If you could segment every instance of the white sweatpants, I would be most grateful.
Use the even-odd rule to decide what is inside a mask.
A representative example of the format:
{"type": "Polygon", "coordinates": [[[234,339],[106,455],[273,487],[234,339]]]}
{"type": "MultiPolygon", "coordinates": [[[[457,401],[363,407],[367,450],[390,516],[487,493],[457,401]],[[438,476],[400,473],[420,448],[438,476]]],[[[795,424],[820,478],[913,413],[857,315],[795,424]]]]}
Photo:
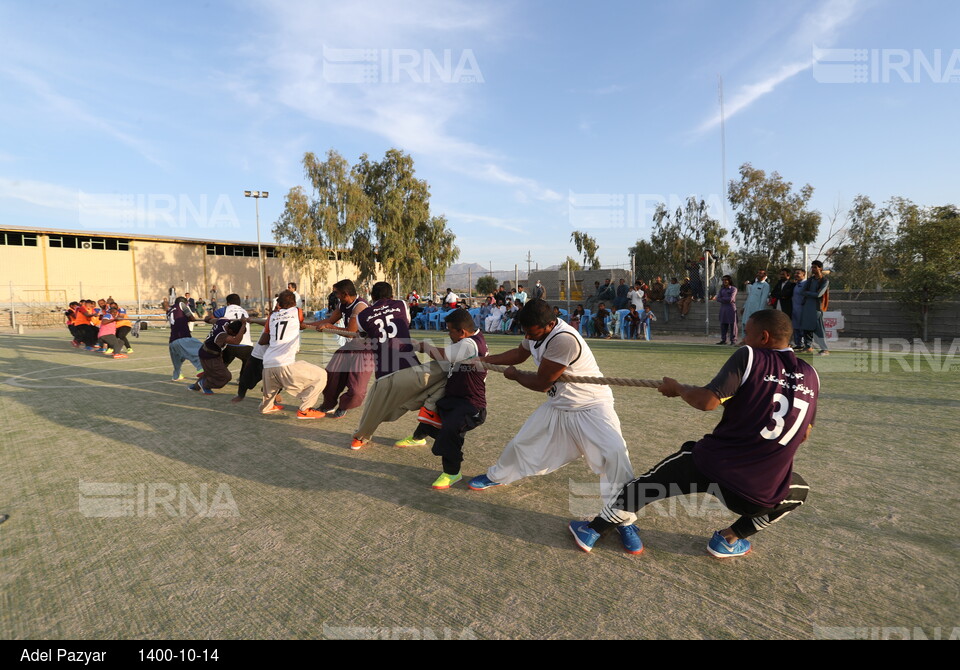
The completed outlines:
{"type": "MultiPolygon", "coordinates": [[[[488,470],[487,475],[491,480],[506,485],[528,476],[548,474],[583,456],[591,470],[601,478],[601,498],[605,504],[611,504],[623,487],[634,478],[626,444],[622,436],[620,421],[611,403],[595,405],[585,409],[567,410],[556,409],[548,402],[540,406],[528,419],[517,434],[504,449],[496,464],[488,470]]],[[[637,519],[634,514],[629,524],[637,519]]]]}
{"type": "Polygon", "coordinates": [[[273,406],[275,397],[281,390],[300,401],[299,410],[304,412],[315,407],[326,382],[327,375],[325,370],[306,361],[299,360],[290,365],[263,369],[263,396],[260,406],[261,413],[268,412],[273,406]]]}

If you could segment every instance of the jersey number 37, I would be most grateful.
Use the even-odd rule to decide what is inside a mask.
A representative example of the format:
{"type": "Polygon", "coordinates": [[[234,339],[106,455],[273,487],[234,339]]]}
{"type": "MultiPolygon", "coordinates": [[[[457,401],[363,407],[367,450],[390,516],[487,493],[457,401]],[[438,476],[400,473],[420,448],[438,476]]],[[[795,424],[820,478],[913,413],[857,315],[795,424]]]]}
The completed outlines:
{"type": "Polygon", "coordinates": [[[774,423],[773,427],[761,429],[761,436],[768,440],[778,440],[779,444],[786,446],[792,439],[803,424],[809,408],[809,403],[799,398],[793,398],[793,404],[799,411],[791,427],[784,433],[787,418],[791,413],[791,400],[782,394],[778,393],[774,395],[775,408],[771,418],[774,423]]]}

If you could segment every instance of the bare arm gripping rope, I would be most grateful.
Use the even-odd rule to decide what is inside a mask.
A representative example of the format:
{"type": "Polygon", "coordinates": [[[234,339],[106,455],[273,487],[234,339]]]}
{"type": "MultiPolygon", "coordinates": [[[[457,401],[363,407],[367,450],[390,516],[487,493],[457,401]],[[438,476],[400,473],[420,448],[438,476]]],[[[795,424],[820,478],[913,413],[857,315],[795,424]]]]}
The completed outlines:
{"type": "MultiPolygon", "coordinates": [[[[650,380],[626,378],[582,376],[563,374],[557,380],[558,382],[595,384],[599,385],[656,388],[662,384],[662,380],[650,380]]],[[[321,332],[344,336],[348,338],[361,337],[360,333],[332,328],[326,328],[321,332]]],[[[500,366],[478,361],[475,364],[491,371],[502,373],[506,371],[507,366],[500,366]]],[[[528,371],[517,371],[523,374],[536,374],[528,371]]],[[[681,385],[685,388],[699,388],[691,385],[681,385]]]]}
{"type": "MultiPolygon", "coordinates": [[[[608,377],[576,376],[576,375],[563,374],[556,380],[559,382],[595,384],[613,386],[622,386],[656,388],[662,384],[662,380],[651,380],[608,377]]],[[[476,364],[488,370],[502,373],[507,370],[507,366],[499,366],[479,361],[476,364]]],[[[534,374],[536,373],[517,370],[522,374],[534,374]]],[[[693,386],[683,385],[686,388],[698,388],[693,386]]]]}

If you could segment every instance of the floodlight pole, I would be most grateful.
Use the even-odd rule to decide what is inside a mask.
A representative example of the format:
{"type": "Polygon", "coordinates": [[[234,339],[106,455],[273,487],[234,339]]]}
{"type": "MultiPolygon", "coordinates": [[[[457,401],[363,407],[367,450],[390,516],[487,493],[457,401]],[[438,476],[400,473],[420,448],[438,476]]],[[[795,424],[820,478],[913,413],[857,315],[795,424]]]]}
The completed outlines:
{"type": "Polygon", "coordinates": [[[269,192],[263,191],[249,191],[244,191],[245,197],[250,197],[255,198],[256,224],[257,228],[257,242],[259,265],[260,303],[263,316],[267,313],[264,290],[264,271],[263,254],[261,245],[259,221],[259,199],[269,197],[269,192]]]}

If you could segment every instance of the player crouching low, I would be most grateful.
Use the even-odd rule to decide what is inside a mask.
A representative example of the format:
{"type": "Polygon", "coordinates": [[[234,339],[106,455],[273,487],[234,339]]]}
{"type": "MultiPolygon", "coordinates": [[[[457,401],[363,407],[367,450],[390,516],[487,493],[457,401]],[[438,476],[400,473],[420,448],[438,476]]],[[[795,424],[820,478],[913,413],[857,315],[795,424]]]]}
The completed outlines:
{"type": "Polygon", "coordinates": [[[295,418],[305,420],[324,418],[325,414],[313,408],[318,401],[327,379],[325,370],[306,361],[295,359],[300,347],[300,332],[305,326],[301,318],[301,313],[296,304],[296,296],[293,291],[285,290],[278,295],[277,308],[269,317],[269,345],[263,356],[263,395],[260,407],[261,413],[266,414],[277,411],[276,396],[282,390],[301,402],[295,418]]]}
{"type": "Polygon", "coordinates": [[[602,534],[646,505],[671,496],[695,493],[712,493],[730,510],[742,516],[730,526],[714,533],[706,548],[713,557],[726,558],[744,555],[752,549],[748,537],[778,521],[805,501],[810,487],[793,469],[794,452],[807,438],[814,421],[820,381],[814,368],[796,357],[789,344],[793,329],[790,318],[778,310],[756,311],[745,324],[745,345],[736,351],[706,387],[681,386],[676,380],[665,377],[658,389],[665,397],[679,397],[698,410],[710,411],[723,404],[723,416],[713,432],[697,442],[685,442],[678,451],[623,487],[617,498],[590,522],[574,521],[568,525],[578,546],[589,553],[602,534]]]}
{"type": "Polygon", "coordinates": [[[463,447],[466,433],[484,423],[486,416],[485,381],[486,371],[476,367],[468,361],[487,355],[487,346],[483,335],[476,327],[472,317],[465,309],[451,311],[444,319],[452,345],[443,349],[436,348],[425,342],[418,342],[418,350],[449,366],[444,395],[436,401],[436,406],[440,419],[440,426],[421,422],[412,436],[396,443],[400,447],[417,446],[426,444],[425,436],[434,437],[432,453],[441,457],[443,472],[432,484],[433,489],[446,489],[462,479],[461,464],[463,460],[463,447]]]}

